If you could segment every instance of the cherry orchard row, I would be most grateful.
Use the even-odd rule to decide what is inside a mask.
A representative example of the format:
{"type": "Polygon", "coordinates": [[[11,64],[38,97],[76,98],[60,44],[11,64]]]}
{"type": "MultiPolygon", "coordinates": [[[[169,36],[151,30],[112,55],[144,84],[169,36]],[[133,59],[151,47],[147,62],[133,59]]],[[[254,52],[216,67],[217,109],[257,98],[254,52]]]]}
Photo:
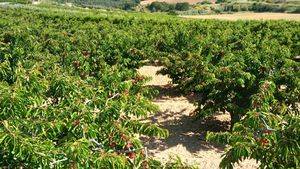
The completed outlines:
{"type": "Polygon", "coordinates": [[[76,165],[82,167],[112,165],[123,168],[135,166],[151,166],[151,162],[147,162],[142,151],[128,153],[128,150],[143,148],[135,133],[165,137],[168,133],[156,126],[139,122],[137,118],[147,116],[148,112],[156,111],[148,98],[153,92],[142,87],[144,80],[135,70],[148,61],[159,61],[165,68],[162,73],[169,75],[183,92],[196,94],[203,96],[197,102],[199,107],[196,113],[199,117],[204,117],[220,111],[229,111],[232,118],[232,132],[208,134],[208,139],[229,144],[229,148],[220,166],[231,168],[232,164],[246,157],[254,158],[261,162],[262,167],[276,168],[297,167],[299,160],[299,104],[299,63],[293,58],[300,54],[300,23],[284,21],[239,21],[235,22],[208,20],[185,20],[159,15],[119,12],[106,12],[94,10],[71,10],[67,12],[54,8],[34,8],[30,9],[1,9],[0,27],[1,31],[0,38],[1,51],[0,55],[1,101],[0,108],[1,112],[0,145],[2,166],[14,164],[18,166],[38,165],[60,167],[76,165]],[[125,157],[136,159],[132,160],[126,160],[125,157]]]}
{"type": "Polygon", "coordinates": [[[22,9],[0,9],[0,93],[0,167],[19,168],[133,168],[142,166],[146,168],[152,167],[157,168],[160,164],[147,159],[140,140],[138,136],[142,134],[164,138],[168,135],[167,131],[155,125],[140,122],[138,118],[145,118],[150,113],[156,112],[157,108],[150,102],[152,92],[143,86],[146,79],[137,74],[136,69],[141,65],[142,59],[134,48],[130,49],[130,45],[123,40],[123,31],[119,31],[108,21],[104,20],[99,23],[95,21],[85,21],[86,17],[77,17],[62,13],[56,14],[45,11],[34,11],[22,9]]]}

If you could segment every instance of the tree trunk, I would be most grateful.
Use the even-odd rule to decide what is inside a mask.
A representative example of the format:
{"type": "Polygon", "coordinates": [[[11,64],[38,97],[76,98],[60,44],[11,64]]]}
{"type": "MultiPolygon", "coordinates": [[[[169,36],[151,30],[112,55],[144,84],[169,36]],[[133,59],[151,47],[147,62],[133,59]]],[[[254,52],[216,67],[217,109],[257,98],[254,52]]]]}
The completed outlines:
{"type": "Polygon", "coordinates": [[[233,127],[236,122],[240,121],[240,115],[239,115],[236,113],[230,112],[231,119],[230,130],[231,132],[233,128],[233,127]]]}

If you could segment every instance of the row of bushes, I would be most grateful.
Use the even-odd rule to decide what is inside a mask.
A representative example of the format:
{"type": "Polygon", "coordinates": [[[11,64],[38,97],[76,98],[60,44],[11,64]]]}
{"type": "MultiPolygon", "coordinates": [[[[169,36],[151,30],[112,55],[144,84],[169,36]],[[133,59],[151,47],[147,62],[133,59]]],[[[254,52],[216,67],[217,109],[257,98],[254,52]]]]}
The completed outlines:
{"type": "Polygon", "coordinates": [[[83,6],[94,7],[100,6],[102,7],[106,7],[119,8],[125,10],[131,10],[140,3],[140,0],[54,0],[60,3],[73,3],[77,5],[83,6]]]}
{"type": "Polygon", "coordinates": [[[270,3],[256,2],[252,3],[248,2],[242,3],[224,3],[213,5],[211,5],[210,1],[203,1],[203,2],[192,6],[192,7],[187,3],[168,4],[169,3],[163,2],[154,2],[147,6],[148,9],[152,12],[168,12],[172,14],[191,15],[205,14],[214,13],[220,13],[248,11],[261,12],[279,12],[296,13],[300,13],[300,5],[296,4],[280,4],[270,3]]]}
{"type": "Polygon", "coordinates": [[[207,4],[208,5],[198,4],[194,5],[190,10],[177,12],[178,13],[182,15],[194,15],[203,14],[218,13],[239,12],[245,11],[264,12],[277,12],[296,13],[300,13],[300,5],[294,4],[286,4],[288,5],[278,4],[258,3],[224,3],[222,4],[211,5],[207,4]]]}
{"type": "Polygon", "coordinates": [[[154,2],[147,6],[147,8],[152,12],[159,12],[157,11],[163,12],[167,12],[176,10],[179,11],[185,11],[189,10],[190,6],[189,3],[186,2],[182,3],[171,4],[164,2],[154,2]]]}
{"type": "Polygon", "coordinates": [[[27,4],[31,3],[31,0],[0,0],[0,4],[1,2],[5,2],[16,3],[23,4],[27,4]]]}
{"type": "Polygon", "coordinates": [[[143,65],[144,57],[136,47],[137,42],[143,43],[143,41],[132,36],[129,31],[124,33],[128,27],[134,25],[130,19],[119,19],[111,15],[107,18],[89,13],[89,15],[76,10],[65,12],[67,9],[61,11],[51,6],[42,10],[26,9],[0,8],[0,127],[0,168],[137,168],[142,165],[148,168],[159,168],[160,164],[147,159],[143,150],[142,142],[136,137],[142,134],[151,136],[166,137],[168,132],[154,125],[136,120],[145,117],[151,113],[156,112],[156,106],[150,102],[151,92],[143,86],[145,79],[137,73],[136,69],[143,65]]]}
{"type": "Polygon", "coordinates": [[[233,168],[232,165],[246,158],[256,159],[262,168],[299,168],[299,145],[300,123],[299,112],[296,108],[299,101],[299,64],[293,59],[300,54],[299,34],[300,26],[299,22],[275,21],[240,21],[236,22],[205,20],[183,20],[163,15],[138,14],[113,11],[84,11],[61,12],[57,9],[39,10],[23,10],[5,9],[0,11],[0,93],[0,168],[76,168],[153,168],[160,168],[146,158],[142,150],[143,146],[138,136],[142,134],[150,136],[166,137],[168,133],[154,125],[135,120],[145,118],[148,113],[157,111],[149,99],[153,91],[143,86],[145,79],[135,71],[147,61],[159,61],[165,68],[161,73],[167,74],[182,92],[189,94],[203,96],[196,100],[198,107],[196,114],[200,117],[205,117],[221,111],[230,112],[232,119],[232,132],[208,134],[208,140],[229,145],[221,164],[225,168],[233,168]]]}
{"type": "Polygon", "coordinates": [[[182,92],[200,97],[196,100],[198,108],[195,114],[200,118],[206,117],[219,112],[229,112],[231,117],[231,131],[223,133],[208,133],[207,140],[228,145],[226,152],[220,164],[221,168],[233,168],[233,165],[247,158],[251,158],[259,161],[260,168],[299,168],[300,137],[299,96],[300,83],[299,72],[300,63],[293,57],[299,55],[299,31],[300,26],[298,22],[268,21],[264,22],[252,21],[229,22],[215,21],[214,25],[207,25],[203,24],[195,25],[190,22],[186,28],[178,27],[158,44],[158,50],[162,52],[161,62],[164,67],[161,73],[169,76],[178,89],[182,92]]]}
{"type": "Polygon", "coordinates": [[[266,12],[282,12],[299,13],[300,11],[300,6],[296,5],[285,5],[281,4],[263,3],[229,3],[231,4],[227,4],[221,5],[221,9],[223,8],[224,11],[230,11],[234,12],[245,11],[266,12]]]}

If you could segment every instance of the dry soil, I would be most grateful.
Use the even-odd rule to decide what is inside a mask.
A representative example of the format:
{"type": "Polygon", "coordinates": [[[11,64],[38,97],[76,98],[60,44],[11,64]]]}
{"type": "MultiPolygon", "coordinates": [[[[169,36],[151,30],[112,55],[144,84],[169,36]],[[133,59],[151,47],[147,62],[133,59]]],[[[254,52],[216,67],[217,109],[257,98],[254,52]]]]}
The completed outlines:
{"type": "MultiPolygon", "coordinates": [[[[230,117],[226,114],[219,114],[213,117],[208,118],[204,120],[196,120],[189,115],[197,108],[193,104],[195,97],[184,96],[179,94],[179,93],[171,84],[171,80],[166,76],[159,75],[155,74],[163,67],[155,66],[144,66],[139,70],[140,74],[150,77],[152,77],[152,80],[146,84],[160,91],[158,96],[153,100],[154,104],[158,105],[160,109],[158,113],[150,117],[146,120],[156,123],[169,130],[171,136],[165,140],[150,138],[143,138],[150,155],[159,160],[164,162],[175,156],[180,157],[184,162],[198,166],[200,168],[213,169],[217,169],[221,160],[221,156],[224,152],[224,146],[216,145],[204,141],[205,133],[208,131],[224,131],[228,129],[230,117]]],[[[239,165],[234,166],[237,169],[253,169],[258,167],[257,163],[252,160],[245,160],[239,165]]]]}

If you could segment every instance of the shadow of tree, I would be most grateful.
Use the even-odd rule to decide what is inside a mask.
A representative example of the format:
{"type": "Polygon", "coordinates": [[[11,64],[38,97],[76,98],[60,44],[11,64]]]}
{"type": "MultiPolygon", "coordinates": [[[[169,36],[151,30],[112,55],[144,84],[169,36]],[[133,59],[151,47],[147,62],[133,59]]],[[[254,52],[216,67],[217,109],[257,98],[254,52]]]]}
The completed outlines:
{"type": "Polygon", "coordinates": [[[157,90],[158,92],[158,94],[155,98],[155,100],[166,100],[171,98],[182,97],[182,96],[189,101],[189,102],[194,103],[198,100],[201,99],[201,95],[192,94],[192,93],[188,95],[182,94],[182,93],[177,87],[177,86],[170,84],[166,85],[148,85],[148,87],[154,90],[157,90]]]}
{"type": "MultiPolygon", "coordinates": [[[[205,136],[208,131],[217,132],[222,131],[226,131],[229,129],[230,123],[229,121],[222,121],[218,119],[214,116],[203,119],[196,119],[190,116],[186,112],[185,114],[186,108],[184,108],[180,111],[175,112],[171,110],[162,111],[150,117],[151,122],[156,123],[158,122],[158,119],[165,119],[162,123],[158,123],[163,127],[169,130],[170,135],[167,139],[163,140],[159,140],[152,138],[148,139],[145,144],[149,149],[162,151],[174,146],[176,146],[180,144],[186,148],[190,153],[195,153],[199,151],[202,151],[214,149],[215,151],[219,152],[223,151],[224,147],[225,146],[209,143],[205,141],[205,136]]],[[[182,96],[176,87],[168,86],[150,86],[159,91],[159,95],[155,99],[156,102],[167,100],[167,99],[180,97],[182,96]]],[[[199,96],[183,96],[190,102],[195,102],[199,96]]]]}

